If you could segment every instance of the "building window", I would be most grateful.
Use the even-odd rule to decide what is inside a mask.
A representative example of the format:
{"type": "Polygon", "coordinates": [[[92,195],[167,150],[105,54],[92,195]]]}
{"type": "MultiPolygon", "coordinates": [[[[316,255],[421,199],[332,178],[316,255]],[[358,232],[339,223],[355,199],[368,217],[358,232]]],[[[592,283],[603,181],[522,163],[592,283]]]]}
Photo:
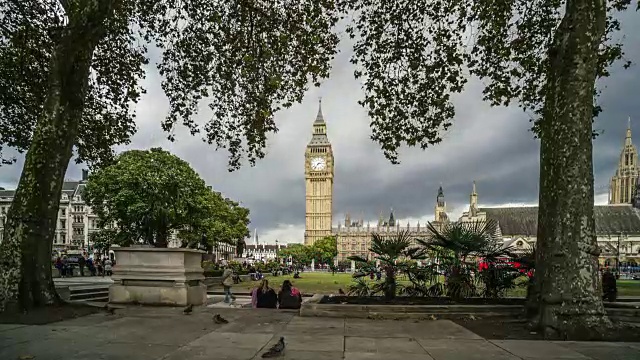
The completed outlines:
{"type": "Polygon", "coordinates": [[[66,228],[66,221],[65,219],[61,219],[60,222],[60,227],[62,228],[66,228]]]}
{"type": "Polygon", "coordinates": [[[61,210],[61,214],[62,216],[66,216],[66,208],[62,208],[61,210]]]}

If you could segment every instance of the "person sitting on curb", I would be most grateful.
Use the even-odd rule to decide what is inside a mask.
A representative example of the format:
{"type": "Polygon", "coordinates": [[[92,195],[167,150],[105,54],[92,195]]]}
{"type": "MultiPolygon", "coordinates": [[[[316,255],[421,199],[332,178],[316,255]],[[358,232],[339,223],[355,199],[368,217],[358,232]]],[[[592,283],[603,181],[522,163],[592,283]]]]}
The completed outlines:
{"type": "Polygon", "coordinates": [[[290,280],[285,280],[282,285],[282,287],[278,295],[278,301],[280,309],[300,309],[302,301],[302,297],[300,291],[291,284],[290,280]]]}
{"type": "Polygon", "coordinates": [[[274,290],[269,287],[268,279],[263,279],[259,287],[254,288],[252,292],[252,308],[271,308],[275,309],[277,306],[277,296],[274,290]]]}

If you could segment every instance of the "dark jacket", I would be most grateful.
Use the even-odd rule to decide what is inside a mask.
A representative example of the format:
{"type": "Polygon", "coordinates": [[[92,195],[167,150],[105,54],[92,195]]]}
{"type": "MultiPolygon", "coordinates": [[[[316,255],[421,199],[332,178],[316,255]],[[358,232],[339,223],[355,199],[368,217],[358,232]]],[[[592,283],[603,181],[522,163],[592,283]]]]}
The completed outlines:
{"type": "Polygon", "coordinates": [[[280,309],[300,309],[302,301],[301,293],[294,288],[294,291],[280,291],[278,295],[278,301],[280,309]]]}
{"type": "Polygon", "coordinates": [[[277,308],[277,295],[273,289],[267,289],[269,290],[263,293],[261,289],[257,289],[257,303],[256,308],[277,308]]]}

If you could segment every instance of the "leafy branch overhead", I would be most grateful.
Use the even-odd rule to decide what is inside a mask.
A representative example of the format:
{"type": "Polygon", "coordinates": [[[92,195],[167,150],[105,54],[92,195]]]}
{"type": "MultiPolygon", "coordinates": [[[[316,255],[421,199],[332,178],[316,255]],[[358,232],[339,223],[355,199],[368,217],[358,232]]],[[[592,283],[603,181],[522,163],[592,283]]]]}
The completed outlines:
{"type": "MultiPolygon", "coordinates": [[[[471,74],[485,82],[484,98],[496,106],[516,102],[538,120],[542,102],[549,44],[560,21],[564,0],[473,1],[469,0],[399,1],[363,0],[284,0],[268,2],[244,0],[147,0],[113,1],[113,16],[106,16],[104,34],[93,54],[87,93],[75,143],[80,160],[99,165],[112,160],[114,145],[127,144],[135,131],[135,106],[144,92],[141,84],[150,56],[148,49],[159,49],[162,57],[156,65],[163,77],[162,86],[171,107],[161,126],[173,141],[176,127],[182,125],[211,145],[229,150],[229,169],[237,169],[245,156],[252,164],[264,155],[267,134],[278,130],[273,115],[279,110],[301,101],[308,86],[328,77],[339,39],[337,23],[341,18],[347,24],[346,33],[355,39],[352,61],[363,84],[364,97],[360,102],[369,113],[373,138],[392,162],[398,162],[397,150],[404,144],[424,148],[439,143],[455,117],[452,96],[462,91],[471,74]],[[199,123],[199,114],[209,120],[199,123]]],[[[27,150],[47,95],[51,55],[63,33],[77,31],[68,21],[82,18],[83,11],[97,11],[92,2],[49,0],[0,0],[3,23],[0,29],[0,156],[5,163],[15,160],[2,149],[27,150]]],[[[628,8],[632,0],[609,1],[607,32],[600,48],[599,76],[608,76],[608,66],[624,56],[615,35],[620,26],[614,12],[628,8]]]]}
{"type": "MultiPolygon", "coordinates": [[[[194,134],[201,133],[204,141],[229,150],[231,169],[238,168],[243,154],[252,162],[264,156],[266,133],[278,131],[273,120],[275,111],[301,101],[310,81],[315,84],[328,75],[338,39],[332,31],[338,19],[334,0],[289,0],[274,2],[189,0],[178,2],[170,0],[114,1],[114,15],[109,18],[104,37],[94,52],[85,107],[76,144],[80,161],[88,161],[93,164],[109,161],[112,156],[111,146],[128,143],[135,130],[134,105],[144,91],[141,86],[145,66],[149,60],[148,45],[162,49],[162,60],[156,65],[163,76],[162,86],[170,104],[169,114],[161,125],[172,140],[176,125],[184,125],[194,134]],[[203,103],[208,105],[207,122],[201,125],[195,121],[203,103]]],[[[91,10],[92,2],[41,0],[2,0],[0,4],[3,21],[0,34],[0,145],[24,151],[28,148],[47,93],[49,64],[56,41],[61,31],[75,31],[65,23],[77,13],[91,10]]]]}

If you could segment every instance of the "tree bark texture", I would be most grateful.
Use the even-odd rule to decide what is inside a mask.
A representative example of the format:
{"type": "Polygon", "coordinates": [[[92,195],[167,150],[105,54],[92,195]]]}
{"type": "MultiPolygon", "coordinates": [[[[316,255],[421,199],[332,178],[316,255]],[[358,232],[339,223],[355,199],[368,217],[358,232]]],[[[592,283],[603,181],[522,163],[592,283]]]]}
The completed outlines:
{"type": "Polygon", "coordinates": [[[105,35],[104,21],[113,13],[113,0],[71,0],[64,3],[67,7],[68,25],[60,31],[50,62],[48,89],[44,110],[39,119],[28,151],[16,193],[5,224],[4,239],[0,246],[0,311],[22,311],[59,302],[52,277],[52,248],[63,181],[72,153],[72,149],[77,137],[79,121],[82,115],[93,53],[98,43],[105,35]]]}
{"type": "Polygon", "coordinates": [[[537,326],[549,337],[559,337],[567,339],[598,338],[611,324],[605,313],[600,294],[597,257],[599,252],[596,241],[594,214],[592,143],[593,90],[595,86],[598,48],[604,35],[606,10],[605,0],[567,0],[566,12],[555,34],[553,44],[549,51],[549,62],[543,118],[541,122],[540,179],[538,238],[536,265],[536,284],[538,296],[537,326]]]}

